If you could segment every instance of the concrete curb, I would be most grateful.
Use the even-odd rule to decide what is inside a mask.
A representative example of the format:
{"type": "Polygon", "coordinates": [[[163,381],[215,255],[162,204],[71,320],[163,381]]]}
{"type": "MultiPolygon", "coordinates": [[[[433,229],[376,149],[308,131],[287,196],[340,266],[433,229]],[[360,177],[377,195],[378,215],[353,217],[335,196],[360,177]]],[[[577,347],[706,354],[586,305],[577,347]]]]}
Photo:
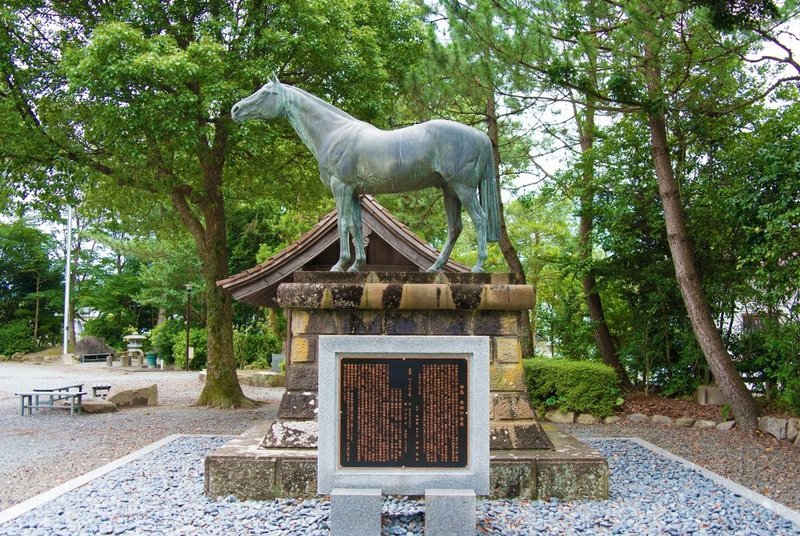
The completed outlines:
{"type": "Polygon", "coordinates": [[[217,437],[219,434],[172,434],[131,453],[108,463],[49,490],[8,508],[0,512],[0,524],[10,521],[58,497],[86,484],[95,479],[121,467],[126,464],[144,456],[181,437],[189,436],[194,437],[201,436],[217,437]]]}
{"type": "Polygon", "coordinates": [[[679,463],[687,468],[698,472],[707,478],[736,494],[800,526],[800,511],[792,509],[767,497],[716,473],[640,438],[630,437],[594,437],[590,438],[579,438],[590,440],[623,440],[635,443],[659,455],[679,463]]]}

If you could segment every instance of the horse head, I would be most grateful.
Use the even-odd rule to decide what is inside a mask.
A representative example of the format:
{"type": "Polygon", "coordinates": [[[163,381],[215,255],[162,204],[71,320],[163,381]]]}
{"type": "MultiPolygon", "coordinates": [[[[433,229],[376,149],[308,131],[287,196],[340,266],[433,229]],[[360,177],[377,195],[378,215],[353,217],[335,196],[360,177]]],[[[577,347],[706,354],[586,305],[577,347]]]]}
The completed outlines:
{"type": "Polygon", "coordinates": [[[241,100],[232,107],[231,112],[232,119],[238,123],[250,119],[263,119],[268,120],[282,115],[284,111],[284,88],[273,72],[270,77],[270,81],[263,86],[258,90],[249,96],[241,100]]]}

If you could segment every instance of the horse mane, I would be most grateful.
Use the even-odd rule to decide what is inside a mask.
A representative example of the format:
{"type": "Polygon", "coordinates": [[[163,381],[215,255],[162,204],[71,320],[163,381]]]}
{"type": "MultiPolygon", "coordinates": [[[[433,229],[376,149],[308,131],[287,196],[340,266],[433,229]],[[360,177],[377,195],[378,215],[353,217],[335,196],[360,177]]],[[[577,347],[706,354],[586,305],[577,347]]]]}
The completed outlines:
{"type": "Polygon", "coordinates": [[[322,99],[298,87],[286,84],[284,84],[284,87],[289,88],[300,93],[314,101],[314,102],[327,109],[334,112],[338,115],[343,117],[354,121],[358,121],[358,120],[342,110],[322,99]]]}

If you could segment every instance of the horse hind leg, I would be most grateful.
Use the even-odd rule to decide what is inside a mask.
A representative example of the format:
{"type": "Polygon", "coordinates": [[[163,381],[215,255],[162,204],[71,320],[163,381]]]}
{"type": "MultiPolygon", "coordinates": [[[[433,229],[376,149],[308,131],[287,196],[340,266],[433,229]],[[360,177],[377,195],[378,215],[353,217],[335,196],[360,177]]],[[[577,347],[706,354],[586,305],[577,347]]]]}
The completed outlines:
{"type": "Polygon", "coordinates": [[[472,268],[472,272],[483,272],[483,265],[487,257],[487,221],[486,216],[480,204],[476,190],[462,185],[458,185],[453,187],[459,199],[467,211],[474,225],[476,234],[478,254],[477,260],[475,264],[472,268]]]}
{"type": "Polygon", "coordinates": [[[351,187],[343,183],[335,177],[331,177],[330,186],[332,191],[337,209],[337,217],[340,245],[340,254],[338,262],[330,270],[338,273],[344,271],[344,267],[350,263],[351,256],[350,249],[350,230],[353,223],[352,204],[353,191],[351,187]]]}
{"type": "Polygon", "coordinates": [[[347,272],[358,272],[360,268],[366,261],[366,255],[363,234],[360,197],[355,193],[351,200],[351,213],[352,219],[350,233],[352,236],[355,253],[355,259],[352,265],[348,268],[347,272]]]}
{"type": "Polygon", "coordinates": [[[452,252],[454,245],[458,238],[462,230],[463,226],[461,216],[461,202],[455,193],[446,186],[443,191],[444,208],[448,226],[448,237],[438,257],[434,263],[427,271],[430,272],[435,272],[440,270],[448,260],[452,252]]]}

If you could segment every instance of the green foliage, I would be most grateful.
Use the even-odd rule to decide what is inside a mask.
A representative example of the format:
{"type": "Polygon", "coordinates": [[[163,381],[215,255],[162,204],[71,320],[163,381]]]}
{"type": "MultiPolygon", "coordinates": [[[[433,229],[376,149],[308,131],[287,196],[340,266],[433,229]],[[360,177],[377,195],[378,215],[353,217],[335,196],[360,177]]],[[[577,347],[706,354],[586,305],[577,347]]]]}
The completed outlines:
{"type": "Polygon", "coordinates": [[[234,356],[236,360],[237,368],[269,368],[271,361],[271,354],[281,352],[282,342],[264,323],[257,323],[234,329],[234,356]]]}
{"type": "Polygon", "coordinates": [[[185,325],[182,320],[175,318],[170,318],[155,327],[150,331],[149,338],[150,343],[153,349],[165,362],[170,364],[174,362],[174,350],[175,342],[180,334],[184,334],[184,347],[185,345],[185,325]]]}
{"type": "Polygon", "coordinates": [[[133,326],[128,322],[129,318],[120,317],[112,312],[87,320],[84,324],[84,328],[83,335],[92,336],[103,338],[110,346],[118,348],[124,347],[124,336],[136,331],[133,326]]]}
{"type": "Polygon", "coordinates": [[[36,349],[32,339],[32,330],[27,320],[23,319],[16,319],[3,323],[0,327],[0,354],[8,356],[18,352],[27,353],[36,349]]]}
{"type": "MultiPolygon", "coordinates": [[[[206,367],[207,355],[206,344],[207,346],[207,332],[205,328],[190,328],[189,337],[189,345],[194,348],[194,352],[193,357],[190,363],[190,369],[195,370],[200,370],[206,367]]],[[[185,369],[186,365],[186,334],[184,329],[173,336],[173,351],[172,355],[176,366],[180,369],[185,369]]]]}
{"type": "Polygon", "coordinates": [[[13,223],[0,223],[0,302],[0,326],[4,334],[0,343],[0,354],[34,350],[58,340],[60,334],[63,288],[59,267],[55,257],[56,244],[51,237],[35,228],[24,220],[18,220],[13,223]]]}
{"type": "Polygon", "coordinates": [[[578,413],[589,413],[601,418],[612,414],[620,399],[619,381],[613,369],[601,363],[555,359],[526,359],[523,363],[528,392],[533,403],[538,406],[545,406],[578,413]]]}

